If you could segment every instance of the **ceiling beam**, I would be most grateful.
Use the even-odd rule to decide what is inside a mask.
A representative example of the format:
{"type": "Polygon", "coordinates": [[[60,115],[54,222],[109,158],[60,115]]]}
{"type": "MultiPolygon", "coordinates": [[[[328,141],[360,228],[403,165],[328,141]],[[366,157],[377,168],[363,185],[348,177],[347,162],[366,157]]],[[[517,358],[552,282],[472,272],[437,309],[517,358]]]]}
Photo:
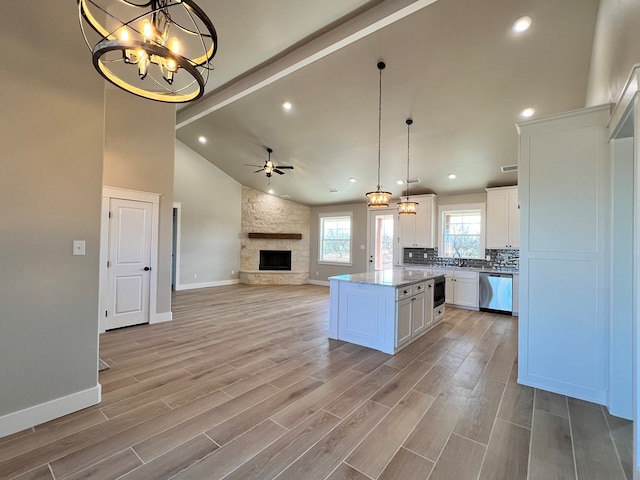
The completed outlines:
{"type": "Polygon", "coordinates": [[[295,49],[255,70],[230,82],[226,85],[212,92],[194,104],[179,110],[177,114],[176,129],[180,128],[244,97],[274,82],[363,38],[436,2],[438,0],[385,0],[295,49]]]}

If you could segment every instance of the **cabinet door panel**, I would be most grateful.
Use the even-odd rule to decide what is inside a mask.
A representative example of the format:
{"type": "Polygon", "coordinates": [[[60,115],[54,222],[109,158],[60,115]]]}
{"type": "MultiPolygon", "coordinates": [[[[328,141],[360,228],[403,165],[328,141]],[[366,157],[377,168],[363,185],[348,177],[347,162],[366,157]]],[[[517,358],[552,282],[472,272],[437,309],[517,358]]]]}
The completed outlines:
{"type": "Polygon", "coordinates": [[[486,236],[487,242],[487,248],[494,248],[499,249],[508,247],[509,243],[509,190],[499,190],[497,191],[487,191],[487,231],[486,236]]]}
{"type": "Polygon", "coordinates": [[[479,287],[477,277],[477,275],[475,280],[468,278],[456,278],[455,285],[454,301],[456,305],[478,308],[479,305],[478,300],[478,289],[479,287]]]}
{"type": "Polygon", "coordinates": [[[411,326],[412,330],[412,335],[415,336],[423,332],[426,328],[426,320],[425,316],[426,310],[426,293],[422,293],[417,295],[412,298],[412,310],[411,314],[412,322],[411,326]]]}
{"type": "Polygon", "coordinates": [[[509,190],[509,243],[512,248],[520,248],[520,221],[519,198],[517,189],[509,190]]]}
{"type": "Polygon", "coordinates": [[[407,342],[411,339],[412,330],[411,326],[412,314],[412,298],[407,298],[397,302],[396,336],[395,343],[395,347],[399,347],[407,342]]]}

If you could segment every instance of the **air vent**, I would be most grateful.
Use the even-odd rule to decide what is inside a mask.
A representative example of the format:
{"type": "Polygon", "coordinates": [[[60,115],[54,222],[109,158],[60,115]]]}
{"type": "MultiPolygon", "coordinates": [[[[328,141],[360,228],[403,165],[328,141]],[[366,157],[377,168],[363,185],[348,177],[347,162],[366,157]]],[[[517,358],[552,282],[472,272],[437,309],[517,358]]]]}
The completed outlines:
{"type": "Polygon", "coordinates": [[[291,196],[287,194],[284,194],[280,196],[282,199],[291,199],[291,196]]]}
{"type": "Polygon", "coordinates": [[[328,188],[328,190],[327,188],[328,192],[333,193],[337,193],[338,191],[338,189],[334,188],[328,188]]]}
{"type": "Polygon", "coordinates": [[[508,165],[506,166],[501,166],[501,172],[504,173],[516,171],[518,170],[518,165],[508,165]]]}
{"type": "Polygon", "coordinates": [[[408,180],[407,178],[407,183],[410,184],[417,183],[421,183],[421,180],[418,178],[409,178],[408,180]]]}

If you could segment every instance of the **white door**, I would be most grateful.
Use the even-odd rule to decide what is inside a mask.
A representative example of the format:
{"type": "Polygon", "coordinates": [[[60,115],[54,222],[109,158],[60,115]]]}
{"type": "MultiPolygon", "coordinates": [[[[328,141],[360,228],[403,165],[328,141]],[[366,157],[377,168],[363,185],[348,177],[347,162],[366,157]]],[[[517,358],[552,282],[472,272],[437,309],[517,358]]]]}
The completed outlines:
{"type": "Polygon", "coordinates": [[[111,329],[149,322],[149,295],[151,260],[152,215],[153,207],[152,203],[112,198],[110,204],[108,271],[108,306],[106,328],[111,329]]]}
{"type": "Polygon", "coordinates": [[[370,229],[369,236],[369,254],[368,271],[376,271],[394,268],[394,222],[395,210],[371,210],[370,213],[369,225],[370,229]]]}

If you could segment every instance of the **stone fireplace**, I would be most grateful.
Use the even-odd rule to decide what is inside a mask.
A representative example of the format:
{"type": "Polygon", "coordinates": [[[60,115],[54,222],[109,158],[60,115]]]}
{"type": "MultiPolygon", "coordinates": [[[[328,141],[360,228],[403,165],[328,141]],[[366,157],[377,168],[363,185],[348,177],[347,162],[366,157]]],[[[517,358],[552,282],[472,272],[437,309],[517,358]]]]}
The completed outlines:
{"type": "Polygon", "coordinates": [[[243,186],[240,282],[250,284],[307,284],[309,280],[309,233],[310,211],[309,207],[243,186]],[[278,268],[261,268],[261,252],[290,252],[290,261],[289,270],[278,268]]]}

